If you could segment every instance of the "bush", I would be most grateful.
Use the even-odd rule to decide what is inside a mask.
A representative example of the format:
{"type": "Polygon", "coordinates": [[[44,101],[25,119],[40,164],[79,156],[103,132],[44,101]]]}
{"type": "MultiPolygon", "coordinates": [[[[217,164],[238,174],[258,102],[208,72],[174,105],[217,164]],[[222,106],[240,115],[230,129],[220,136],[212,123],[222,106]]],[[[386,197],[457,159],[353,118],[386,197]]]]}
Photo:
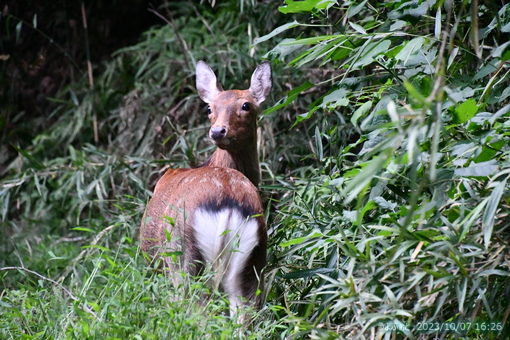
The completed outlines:
{"type": "Polygon", "coordinates": [[[90,90],[86,78],[66,88],[55,100],[60,104],[53,114],[59,119],[26,148],[17,147],[19,157],[6,168],[0,191],[2,291],[0,305],[2,338],[274,338],[447,338],[495,338],[508,336],[509,295],[508,240],[508,143],[509,81],[507,69],[508,6],[459,2],[415,1],[411,2],[373,1],[350,2],[286,0],[278,15],[276,4],[227,1],[210,8],[185,1],[160,10],[168,15],[168,25],[147,31],[139,44],[119,50],[90,90]],[[224,297],[194,281],[184,287],[171,287],[161,274],[147,268],[137,249],[138,226],[150,191],[160,173],[167,168],[199,164],[212,150],[205,142],[206,115],[194,91],[194,63],[202,58],[218,71],[218,78],[225,87],[247,87],[249,76],[267,48],[266,58],[273,62],[276,105],[266,110],[261,123],[262,194],[266,202],[271,245],[267,270],[267,304],[251,328],[242,333],[234,321],[224,316],[224,297]],[[213,299],[201,307],[195,302],[212,293],[213,299]]]}
{"type": "MultiPolygon", "coordinates": [[[[327,27],[328,35],[317,34],[315,26],[294,21],[278,28],[259,42],[299,28],[299,38],[284,38],[265,56],[298,68],[317,68],[329,77],[315,84],[323,94],[315,99],[306,112],[296,117],[296,125],[308,121],[310,132],[316,138],[311,146],[316,165],[294,169],[296,182],[292,191],[280,203],[275,227],[276,287],[273,298],[286,303],[298,331],[296,337],[334,337],[337,333],[349,337],[386,337],[397,334],[411,338],[447,337],[497,338],[508,321],[509,268],[505,260],[509,253],[507,226],[509,190],[507,183],[508,125],[508,75],[504,72],[507,28],[498,25],[508,21],[508,5],[498,12],[483,5],[469,12],[465,2],[377,2],[345,3],[339,9],[335,1],[286,1],[287,6],[279,8],[284,13],[309,11],[315,21],[327,27]],[[345,130],[357,131],[361,137],[343,145],[345,130]],[[486,47],[489,41],[496,43],[493,47],[486,47]]],[[[300,90],[304,91],[314,85],[305,81],[300,90]]]]}

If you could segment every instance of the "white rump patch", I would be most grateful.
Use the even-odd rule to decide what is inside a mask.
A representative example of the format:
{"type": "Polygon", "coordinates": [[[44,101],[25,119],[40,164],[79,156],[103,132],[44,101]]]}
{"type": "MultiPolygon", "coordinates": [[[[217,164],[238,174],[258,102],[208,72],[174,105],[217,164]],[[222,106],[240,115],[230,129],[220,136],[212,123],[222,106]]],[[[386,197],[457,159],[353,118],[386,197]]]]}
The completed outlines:
{"type": "Polygon", "coordinates": [[[195,238],[206,263],[205,265],[211,268],[215,274],[215,286],[218,287],[221,282],[225,291],[229,296],[231,303],[231,313],[235,314],[237,307],[240,303],[239,297],[242,293],[239,281],[240,276],[244,268],[246,262],[252,251],[259,244],[258,235],[259,225],[257,219],[242,215],[238,209],[232,208],[227,208],[214,212],[200,208],[195,210],[193,218],[193,228],[195,232],[195,238]]]}

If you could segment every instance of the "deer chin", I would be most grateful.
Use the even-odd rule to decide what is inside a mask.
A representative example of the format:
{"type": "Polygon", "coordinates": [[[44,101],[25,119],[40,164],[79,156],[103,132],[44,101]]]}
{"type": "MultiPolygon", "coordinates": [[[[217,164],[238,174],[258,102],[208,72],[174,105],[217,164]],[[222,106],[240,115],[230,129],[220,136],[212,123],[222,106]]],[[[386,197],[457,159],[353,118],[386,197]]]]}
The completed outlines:
{"type": "Polygon", "coordinates": [[[228,149],[231,144],[231,139],[227,138],[224,138],[220,139],[211,139],[216,146],[222,149],[228,149]]]}

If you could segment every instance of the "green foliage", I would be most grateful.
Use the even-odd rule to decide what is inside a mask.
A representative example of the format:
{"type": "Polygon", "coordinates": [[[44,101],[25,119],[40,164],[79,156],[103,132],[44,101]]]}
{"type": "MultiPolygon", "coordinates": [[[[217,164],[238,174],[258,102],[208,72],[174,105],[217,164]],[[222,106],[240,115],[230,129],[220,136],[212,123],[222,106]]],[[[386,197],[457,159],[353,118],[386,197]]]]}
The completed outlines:
{"type": "MultiPolygon", "coordinates": [[[[315,83],[323,94],[314,99],[307,112],[296,116],[296,125],[306,123],[316,142],[311,144],[316,167],[297,170],[293,196],[288,193],[280,203],[275,230],[275,255],[279,266],[273,270],[280,286],[292,288],[280,290],[275,296],[297,316],[290,321],[301,330],[296,336],[325,337],[337,334],[362,338],[371,334],[377,337],[400,336],[423,339],[433,336],[480,338],[497,338],[508,321],[508,290],[510,269],[503,259],[509,255],[507,227],[509,190],[508,183],[508,93],[510,78],[502,72],[506,60],[499,43],[489,49],[480,48],[490,41],[498,41],[503,28],[492,21],[488,26],[473,26],[473,18],[463,2],[372,2],[364,1],[359,3],[345,2],[326,11],[315,5],[311,10],[315,22],[320,21],[329,29],[326,35],[316,34],[311,26],[294,21],[267,35],[272,39],[300,27],[299,38],[284,38],[265,56],[299,68],[321,68],[329,77],[315,83]],[[358,130],[360,138],[340,147],[344,129],[358,130]],[[480,329],[484,322],[499,326],[492,332],[480,329]],[[469,324],[462,332],[448,327],[469,324]],[[471,39],[467,38],[473,31],[482,35],[471,39]],[[422,328],[434,324],[439,325],[438,329],[422,328]]],[[[480,15],[479,23],[485,22],[495,11],[482,5],[474,11],[480,15]]],[[[507,10],[499,11],[501,23],[507,21],[507,10]]],[[[290,4],[280,9],[284,13],[296,12],[290,4]]],[[[284,111],[288,101],[276,106],[284,111]]],[[[305,89],[311,86],[303,80],[305,89]]]]}
{"type": "Polygon", "coordinates": [[[335,339],[339,338],[492,339],[507,337],[510,311],[508,249],[510,87],[507,63],[509,7],[486,3],[415,1],[324,1],[306,0],[256,6],[250,1],[224,1],[210,8],[183,1],[161,9],[169,24],[149,30],[138,44],[118,51],[90,90],[87,79],[71,85],[54,100],[61,104],[52,115],[59,119],[25,149],[15,145],[20,156],[6,168],[0,189],[0,268],[0,330],[2,338],[244,338],[335,339]],[[138,227],[151,187],[164,169],[200,163],[212,150],[205,142],[207,119],[194,90],[194,64],[204,59],[217,71],[220,82],[227,87],[247,87],[250,73],[266,51],[265,57],[273,62],[275,106],[267,109],[261,123],[262,195],[266,201],[271,245],[266,273],[267,303],[250,329],[240,332],[235,321],[225,317],[225,297],[192,280],[181,287],[172,287],[162,274],[149,270],[137,250],[138,227]]]}
{"type": "MultiPolygon", "coordinates": [[[[240,330],[240,325],[226,316],[224,297],[216,292],[206,292],[203,283],[198,282],[188,291],[171,287],[162,274],[152,274],[138,252],[138,230],[145,205],[155,181],[167,167],[189,166],[204,160],[212,148],[204,141],[207,133],[207,114],[195,93],[194,66],[197,60],[204,60],[218,71],[219,78],[226,87],[247,87],[249,76],[259,60],[249,58],[251,39],[236,41],[234,37],[247,34],[255,36],[272,22],[254,17],[255,8],[245,6],[241,15],[235,3],[217,4],[216,8],[198,7],[193,2],[182,2],[160,10],[168,14],[169,24],[147,31],[139,44],[119,50],[96,79],[92,90],[86,77],[68,87],[52,100],[59,104],[52,115],[56,122],[36,137],[28,148],[12,145],[19,155],[15,161],[3,167],[0,191],[0,330],[2,339],[33,338],[203,338],[207,336],[226,339],[244,337],[256,339],[275,332],[285,334],[285,329],[276,332],[277,325],[268,307],[255,322],[258,332],[240,330]],[[210,295],[201,307],[197,302],[210,295]]],[[[267,15],[262,6],[257,15],[267,15]]]]}
{"type": "MultiPolygon", "coordinates": [[[[223,339],[262,339],[264,332],[255,333],[224,314],[228,307],[228,299],[222,295],[207,288],[203,281],[196,281],[185,277],[182,284],[175,288],[164,274],[151,271],[140,256],[139,251],[127,237],[116,243],[120,248],[112,249],[97,246],[86,249],[80,255],[79,259],[91,267],[85,268],[75,262],[75,275],[65,281],[62,276],[57,282],[34,272],[18,269],[20,273],[27,276],[27,283],[13,289],[4,292],[0,306],[0,336],[4,339],[95,339],[99,338],[120,339],[198,339],[202,338],[223,339]]],[[[272,317],[267,309],[255,318],[259,330],[264,329],[270,334],[279,328],[276,324],[267,322],[272,317]]],[[[112,232],[120,226],[107,231],[112,232]]],[[[108,238],[106,231],[102,236],[108,238]]]]}

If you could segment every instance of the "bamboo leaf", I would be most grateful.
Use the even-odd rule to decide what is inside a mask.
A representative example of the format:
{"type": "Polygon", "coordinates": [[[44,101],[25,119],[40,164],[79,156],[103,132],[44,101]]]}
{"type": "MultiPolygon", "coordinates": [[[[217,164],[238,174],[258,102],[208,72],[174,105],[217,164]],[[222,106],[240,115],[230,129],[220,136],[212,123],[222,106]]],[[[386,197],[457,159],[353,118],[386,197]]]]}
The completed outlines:
{"type": "Polygon", "coordinates": [[[266,41],[283,32],[287,30],[301,25],[300,23],[294,20],[293,22],[282,25],[276,28],[271,32],[268,34],[261,37],[255,39],[253,45],[256,45],[262,42],[266,41]]]}
{"type": "Polygon", "coordinates": [[[460,124],[467,122],[469,120],[475,116],[478,111],[478,107],[475,99],[468,99],[457,107],[453,116],[454,119],[453,119],[455,123],[460,124]]]}
{"type": "Polygon", "coordinates": [[[367,33],[365,29],[361,26],[355,23],[351,22],[349,22],[349,25],[357,32],[361,34],[366,35],[367,33]]]}
{"type": "Polygon", "coordinates": [[[404,65],[411,59],[418,55],[425,41],[426,40],[422,37],[418,37],[406,43],[405,42],[405,46],[402,49],[395,57],[395,59],[400,60],[404,62],[404,65]]]}
{"type": "Polygon", "coordinates": [[[454,172],[456,176],[469,177],[487,177],[495,173],[499,169],[499,165],[496,160],[490,160],[490,161],[478,163],[474,163],[468,166],[469,167],[459,168],[455,169],[454,172]]]}
{"type": "Polygon", "coordinates": [[[358,122],[359,118],[366,114],[370,109],[372,106],[372,101],[368,101],[364,103],[363,103],[352,115],[350,120],[353,125],[357,125],[357,120],[358,122]]]}
{"type": "Polygon", "coordinates": [[[313,269],[299,270],[289,273],[284,274],[281,278],[288,279],[304,278],[316,276],[319,274],[328,274],[332,273],[335,269],[325,268],[315,268],[313,269]]]}
{"type": "Polygon", "coordinates": [[[315,132],[315,140],[317,152],[318,159],[322,160],[324,158],[323,149],[322,138],[319,130],[318,127],[316,127],[315,132]]]}
{"type": "Polygon", "coordinates": [[[506,187],[507,179],[503,181],[494,183],[492,192],[487,203],[482,219],[482,229],[484,237],[484,245],[487,250],[491,241],[492,233],[496,216],[497,209],[501,200],[501,198],[506,187]]]}
{"type": "Polygon", "coordinates": [[[16,32],[16,36],[15,40],[16,44],[18,44],[20,40],[20,36],[22,27],[22,23],[20,20],[16,26],[15,30],[16,32]]]}
{"type": "Polygon", "coordinates": [[[299,1],[291,0],[285,0],[286,6],[279,6],[279,11],[285,14],[293,13],[297,13],[310,12],[315,9],[319,10],[323,9],[327,9],[331,7],[336,4],[336,0],[303,0],[299,1]]]}
{"type": "Polygon", "coordinates": [[[437,12],[436,10],[435,25],[434,34],[435,38],[439,40],[440,38],[441,29],[442,25],[441,11],[441,7],[438,7],[437,12]]]}
{"type": "Polygon", "coordinates": [[[308,81],[305,82],[305,83],[299,86],[288,92],[287,96],[278,102],[272,107],[264,111],[264,114],[267,115],[273,112],[277,111],[286,106],[292,102],[297,98],[299,94],[309,89],[314,86],[313,84],[308,81]]]}
{"type": "Polygon", "coordinates": [[[370,161],[367,167],[366,167],[348,183],[346,187],[341,191],[341,195],[345,197],[345,202],[347,203],[352,201],[365,187],[372,179],[375,174],[380,171],[386,162],[388,158],[388,151],[386,151],[370,161]]]}

